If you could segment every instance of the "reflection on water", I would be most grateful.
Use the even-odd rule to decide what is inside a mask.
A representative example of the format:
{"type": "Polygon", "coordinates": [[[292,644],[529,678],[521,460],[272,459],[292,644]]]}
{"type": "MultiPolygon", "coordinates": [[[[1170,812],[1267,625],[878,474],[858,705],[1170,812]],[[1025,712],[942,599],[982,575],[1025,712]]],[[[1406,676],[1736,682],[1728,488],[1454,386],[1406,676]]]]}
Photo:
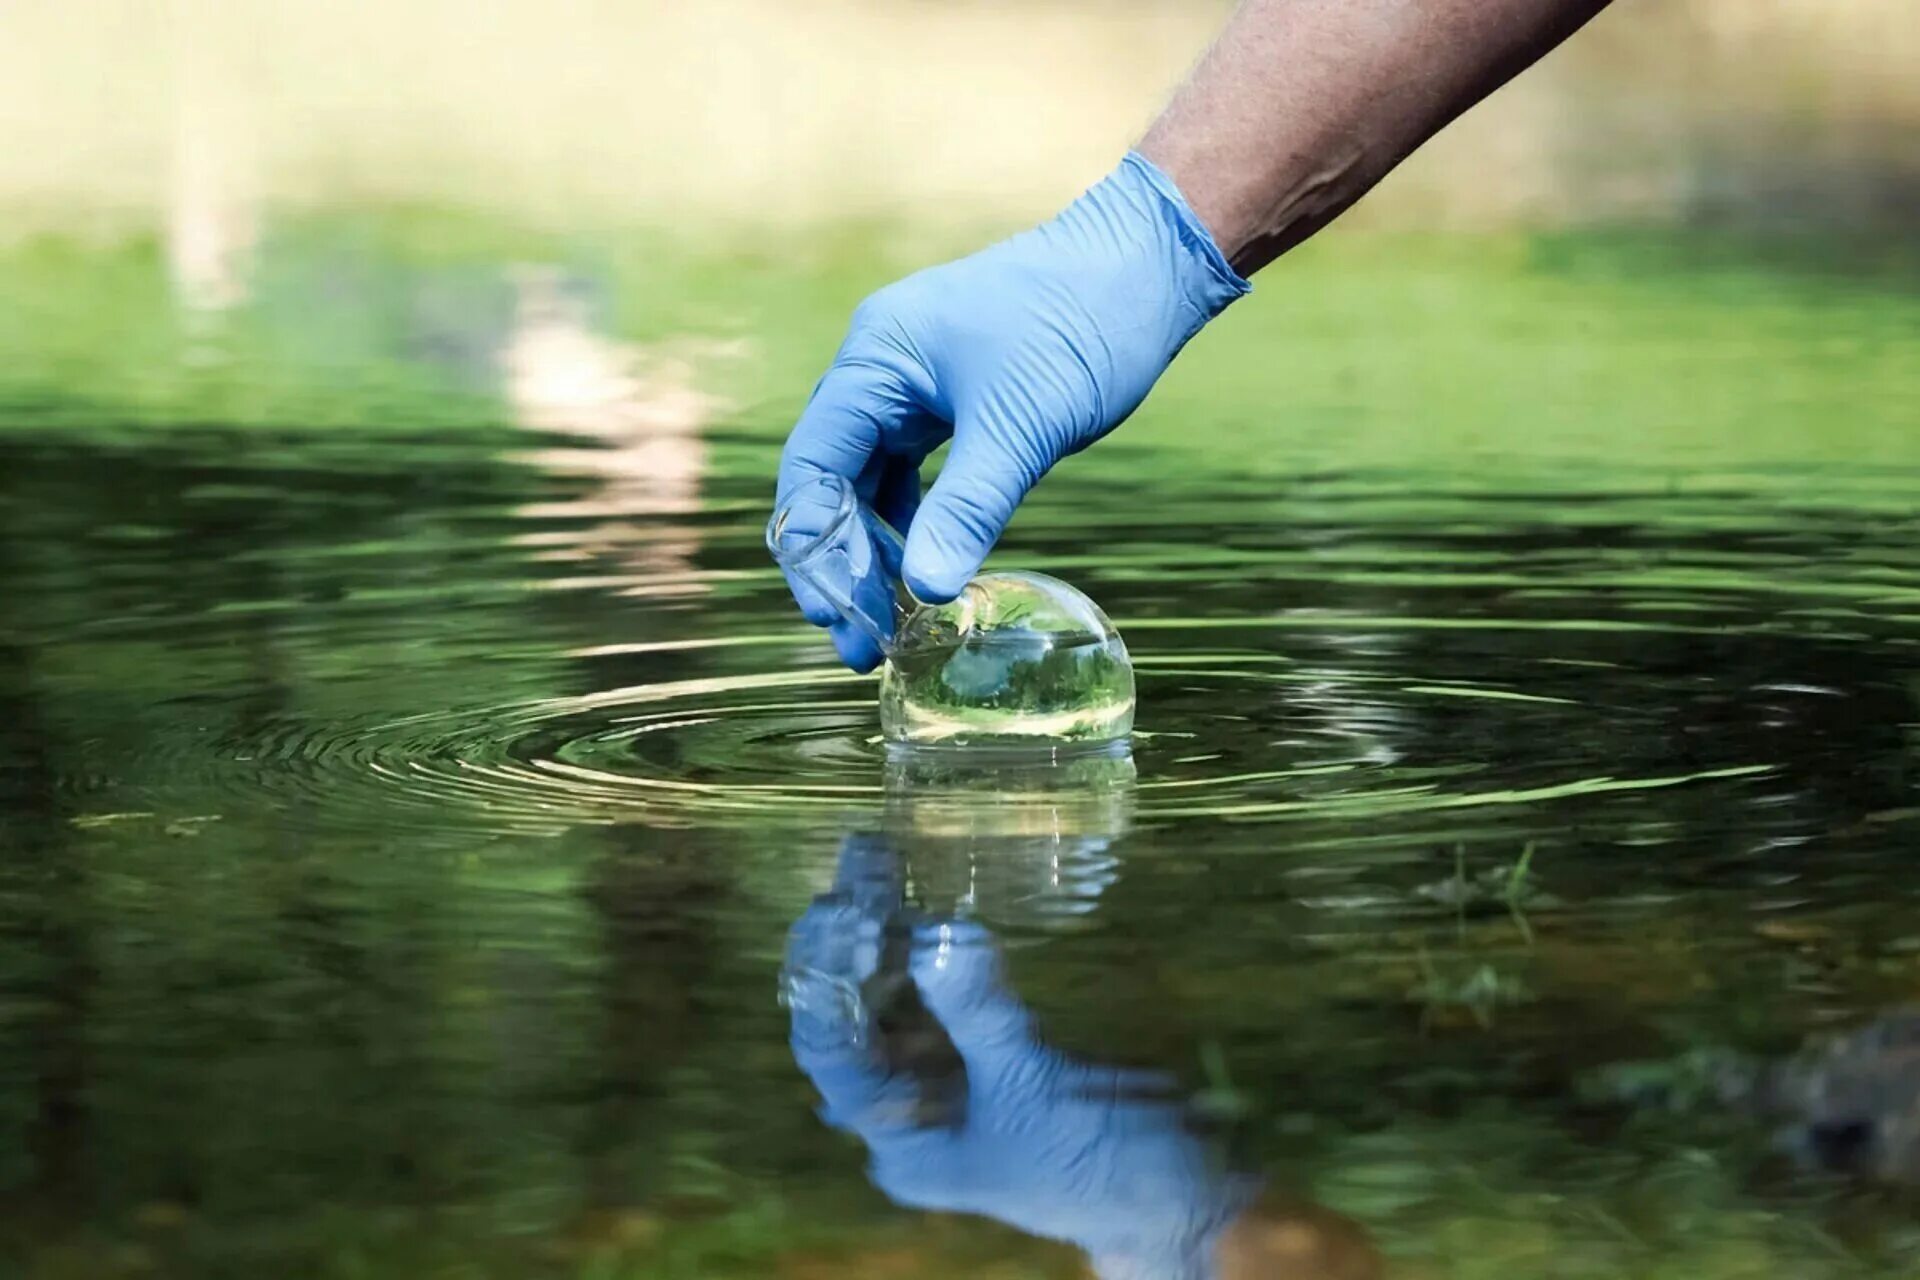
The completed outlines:
{"type": "Polygon", "coordinates": [[[1112,850],[1131,825],[1138,774],[1131,753],[1100,752],[1066,757],[1042,767],[1017,759],[969,758],[962,752],[890,752],[885,775],[887,829],[913,845],[911,882],[916,901],[937,911],[1032,929],[1065,928],[1096,910],[1101,893],[1117,879],[1119,863],[1112,850]]]}
{"type": "MultiPolygon", "coordinates": [[[[1488,1275],[1899,1276],[1920,1265],[1908,1207],[1884,1189],[1911,1166],[1912,1058],[1901,1014],[1920,978],[1913,757],[1920,712],[1920,458],[1910,434],[1912,299],[1865,276],[1662,269],[1609,285],[1605,252],[1521,277],[1470,254],[1413,259],[1393,297],[1440,282],[1454,326],[1426,338],[1466,365],[1428,373],[1343,329],[1334,289],[1298,295],[1322,325],[1283,391],[1205,376],[1057,475],[1018,521],[1004,559],[1084,583],[1130,638],[1141,695],[1133,752],[1035,776],[885,757],[871,680],[846,674],[795,615],[759,540],[779,419],[742,413],[760,368],[811,368],[851,282],[819,277],[750,353],[641,331],[633,273],[551,245],[411,257],[360,230],[260,246],[248,300],[220,316],[226,364],[175,369],[168,320],[105,308],[115,338],[0,326],[29,354],[86,338],[90,362],[9,361],[0,412],[0,1271],[42,1279],[223,1274],[796,1277],[1257,1273],[1285,1254],[1298,1275],[1488,1275]],[[1662,356],[1685,329],[1696,358],[1662,356]]],[[[8,257],[4,269],[103,301],[135,276],[172,309],[158,246],[149,263],[8,257]]],[[[1219,365],[1262,366],[1286,335],[1256,326],[1218,332],[1219,365]]],[[[1386,289],[1356,253],[1295,278],[1386,289]]]]}
{"type": "Polygon", "coordinates": [[[1911,1183],[1920,1181],[1920,1022],[1910,1009],[1893,1012],[1860,1029],[1724,1087],[1731,1099],[1792,1122],[1782,1135],[1789,1149],[1806,1161],[1844,1171],[1911,1183]]]}
{"type": "MultiPolygon", "coordinates": [[[[170,276],[178,302],[189,313],[219,313],[243,303],[248,296],[254,253],[260,233],[260,202],[248,129],[249,117],[230,96],[223,96],[224,82],[203,63],[204,45],[188,26],[175,31],[180,78],[175,94],[169,143],[165,237],[170,276]]],[[[181,5],[182,18],[193,10],[181,5]]]]}
{"type": "MultiPolygon", "coordinates": [[[[697,387],[690,356],[713,354],[713,343],[679,357],[647,352],[596,332],[584,284],[551,267],[522,267],[514,273],[515,305],[511,330],[499,356],[506,400],[517,424],[534,432],[570,435],[579,439],[530,452],[527,460],[551,473],[588,475],[599,481],[590,493],[571,496],[553,509],[535,503],[525,514],[536,517],[600,515],[606,521],[587,532],[572,531],[545,555],[556,560],[592,559],[619,548],[621,569],[665,590],[699,591],[702,584],[684,574],[697,547],[694,531],[658,519],[696,511],[707,454],[700,434],[727,402],[697,387]]],[[[539,535],[529,535],[529,545],[542,545],[539,535]]]]}
{"type": "Polygon", "coordinates": [[[1596,1073],[1589,1087],[1602,1095],[1675,1109],[1722,1107],[1740,1111],[1776,1124],[1774,1145],[1804,1166],[1891,1183],[1920,1183],[1920,1019],[1912,1008],[1890,1009],[1868,1023],[1842,1033],[1821,1035],[1797,1052],[1770,1058],[1721,1052],[1697,1052],[1669,1061],[1615,1064],[1596,1073]]]}
{"type": "MultiPolygon", "coordinates": [[[[997,939],[971,916],[975,903],[963,898],[952,912],[928,909],[908,894],[924,837],[909,823],[881,835],[851,834],[842,845],[833,887],[815,899],[790,932],[783,984],[795,1060],[822,1096],[826,1123],[856,1135],[870,1153],[869,1176],[893,1202],[920,1209],[981,1215],[1081,1249],[1101,1280],[1241,1280],[1285,1274],[1304,1280],[1360,1280],[1380,1273],[1362,1232],[1335,1216],[1261,1195],[1258,1180],[1230,1168],[1223,1149],[1192,1127],[1170,1080],[1148,1073],[1079,1062],[1046,1045],[1029,1010],[1010,989],[997,939]]],[[[1051,862],[1027,840],[1002,836],[973,843],[973,864],[1051,862]]],[[[948,836],[937,835],[934,859],[946,860],[948,836]]]]}
{"type": "MultiPolygon", "coordinates": [[[[1913,491],[1894,471],[1732,480],[1676,493],[1621,477],[1602,494],[1328,475],[1277,497],[1219,475],[1201,505],[1163,500],[1152,538],[1100,550],[1083,536],[1129,495],[1103,472],[1050,487],[1051,520],[1014,546],[1030,563],[1071,564],[1139,640],[1143,726],[1130,758],[1085,761],[1043,783],[884,760],[870,683],[834,668],[760,557],[760,478],[708,480],[699,508],[654,517],[697,532],[685,562],[699,595],[625,591],[646,581],[568,500],[597,484],[449,440],[348,442],[326,435],[110,447],[24,435],[6,444],[5,809],[5,1034],[0,1039],[10,1250],[145,1248],[185,1275],[251,1245],[285,1258],[359,1251],[406,1275],[415,1249],[532,1270],[692,1256],[748,1274],[972,1274],[986,1265],[1064,1266],[1040,1239],[1091,1250],[1111,1275],[1154,1250],[1308,1247],[1330,1276],[1377,1251],[1468,1276],[1484,1240],[1523,1260],[1576,1255],[1606,1274],[1664,1256],[1700,1275],[1778,1256],[1777,1275],[1899,1274],[1906,1236],[1864,1182],[1852,1193],[1779,1166],[1774,1105],[1589,1087],[1595,1069],[1729,1054],[1764,1062],[1911,997],[1914,653],[1911,528],[1874,509],[1913,491]],[[859,1153],[812,1120],[811,1086],[788,1058],[786,1018],[800,1015],[802,1062],[881,1159],[876,1203],[859,1153]],[[768,996],[795,918],[814,982],[786,1014],[768,996]],[[903,1204],[973,1208],[975,1225],[925,1226],[903,1204]],[[977,1031],[1006,1056],[999,1073],[969,1070],[977,1031]],[[1072,1151],[1099,1158],[1103,1182],[1055,1166],[1072,1151]],[[1244,515],[1230,533],[1210,523],[1221,494],[1244,515]]],[[[1884,1053],[1768,1087],[1830,1146],[1875,1124],[1859,1175],[1898,1171],[1907,1058],[1884,1053]]]]}

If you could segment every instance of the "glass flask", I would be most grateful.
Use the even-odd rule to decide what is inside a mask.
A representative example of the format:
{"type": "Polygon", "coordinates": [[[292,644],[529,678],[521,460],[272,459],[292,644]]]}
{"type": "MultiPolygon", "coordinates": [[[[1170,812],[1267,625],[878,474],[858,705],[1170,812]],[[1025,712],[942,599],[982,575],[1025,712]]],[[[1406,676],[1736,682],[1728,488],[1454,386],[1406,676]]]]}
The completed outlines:
{"type": "Polygon", "coordinates": [[[767,527],[767,546],[781,567],[875,641],[887,660],[881,675],[880,712],[883,735],[890,744],[910,747],[1071,751],[1107,748],[1124,742],[1132,727],[1136,693],[1132,665],[1124,643],[1104,613],[1087,596],[1060,580],[1038,573],[997,571],[978,574],[952,602],[933,606],[915,601],[901,580],[902,538],[859,499],[849,481],[824,474],[794,490],[775,512],[767,527]]]}

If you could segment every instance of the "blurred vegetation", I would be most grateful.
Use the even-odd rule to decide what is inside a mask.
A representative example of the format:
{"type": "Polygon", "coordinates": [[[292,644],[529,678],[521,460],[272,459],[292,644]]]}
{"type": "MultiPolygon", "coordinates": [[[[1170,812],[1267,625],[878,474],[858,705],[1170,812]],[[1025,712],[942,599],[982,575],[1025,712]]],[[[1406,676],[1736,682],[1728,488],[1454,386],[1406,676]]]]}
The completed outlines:
{"type": "MultiPolygon", "coordinates": [[[[817,1124],[768,976],[840,833],[827,817],[709,829],[680,812],[629,823],[590,810],[488,817],[382,779],[355,744],[421,717],[805,661],[754,537],[772,452],[864,292],[1043,212],[1112,159],[1214,22],[1209,5],[1015,11],[976,5],[588,6],[570,26],[525,9],[432,3],[354,26],[331,4],[161,6],[114,24],[44,5],[0,51],[0,115],[41,141],[0,162],[0,1062],[0,1270],[32,1280],[283,1275],[323,1279],[1075,1276],[1075,1258],[984,1224],[910,1216],[863,1188],[860,1151],[817,1124]],[[556,270],[590,333],[645,362],[667,352],[718,406],[688,417],[708,452],[685,509],[593,538],[622,495],[506,456],[557,442],[509,403],[502,354],[526,328],[526,267],[556,270]],[[676,520],[690,531],[673,567],[619,558],[676,520]],[[763,647],[682,654],[674,645],[749,634],[763,647]]],[[[1630,795],[1537,819],[1477,811],[1389,818],[1361,803],[1301,827],[1149,822],[1094,935],[1015,973],[1052,1031],[1093,1058],[1185,1064],[1204,1040],[1233,1080],[1253,1161],[1368,1225],[1406,1277],[1896,1277],[1920,1266],[1906,1193],[1786,1174],[1761,1122],[1716,1108],[1644,1109],[1576,1089],[1590,1063],[1792,1050],[1795,1026],[1912,997],[1903,814],[1913,695],[1895,624],[1919,615],[1900,542],[1920,461],[1920,257],[1911,233],[1914,24],[1901,1],[1698,0],[1638,14],[1628,5],[1445,139],[1341,227],[1262,275],[1257,293],[1191,347],[1138,418],[1021,516],[1015,539],[1125,606],[1175,678],[1238,617],[1402,622],[1409,670],[1452,652],[1492,669],[1566,661],[1553,705],[1579,705],[1589,670],[1632,668],[1671,718],[1601,707],[1582,760],[1795,764],[1778,792],[1630,795]],[[1764,735],[1688,684],[1705,663],[1742,689],[1777,677],[1782,651],[1731,637],[1831,627],[1886,643],[1790,652],[1800,676],[1869,693],[1764,735]],[[1736,840],[1765,818],[1813,850],[1788,919],[1736,840]],[[1309,909],[1297,858],[1319,848],[1344,901],[1309,909]],[[1290,535],[1179,524],[1195,509],[1292,521],[1290,535]],[[1713,542],[1692,556],[1632,542],[1653,526],[1713,542]],[[1476,609],[1541,626],[1463,638],[1476,609]],[[1727,551],[1797,546],[1813,527],[1826,561],[1727,551]],[[1085,546],[1087,511],[1126,528],[1110,548],[1085,546]],[[1207,928],[1165,931],[1170,904],[1207,913],[1207,928]],[[1662,502],[1737,489],[1752,506],[1662,502]]],[[[1566,735],[1429,682],[1428,758],[1522,772],[1566,735]]],[[[1311,726],[1318,695],[1368,715],[1367,687],[1259,694],[1311,726]]],[[[725,737],[670,763],[705,778],[755,744],[725,737]]]]}
{"type": "MultiPolygon", "coordinates": [[[[1625,230],[1621,232],[1327,236],[1264,274],[1255,293],[1194,343],[1120,440],[1190,454],[1202,439],[1208,462],[1279,476],[1323,458],[1362,467],[1523,457],[1546,467],[1595,460],[1626,468],[1847,464],[1867,458],[1888,469],[1920,463],[1912,422],[1920,405],[1920,257],[1903,244],[1625,230]]],[[[646,232],[604,240],[542,235],[467,216],[416,211],[290,224],[266,245],[250,301],[212,316],[176,307],[156,243],[141,237],[93,245],[50,234],[0,248],[0,282],[11,302],[0,316],[0,425],[41,428],[65,419],[99,433],[153,426],[321,426],[392,431],[504,427],[499,353],[513,333],[516,296],[501,263],[552,263],[580,284],[603,332],[644,346],[693,336],[744,344],[744,355],[698,371],[731,405],[729,431],[768,441],[784,432],[862,294],[921,261],[965,248],[964,237],[907,252],[877,231],[851,231],[751,253],[717,250],[646,232]]],[[[744,457],[722,444],[715,462],[732,471],[744,457]]]]}

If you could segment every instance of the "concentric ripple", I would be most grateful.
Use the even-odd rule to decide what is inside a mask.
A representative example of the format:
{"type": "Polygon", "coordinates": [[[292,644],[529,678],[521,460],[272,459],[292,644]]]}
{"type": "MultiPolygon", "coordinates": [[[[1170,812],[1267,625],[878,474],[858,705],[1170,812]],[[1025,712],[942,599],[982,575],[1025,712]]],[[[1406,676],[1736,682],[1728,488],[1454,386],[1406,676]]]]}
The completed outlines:
{"type": "MultiPolygon", "coordinates": [[[[1907,521],[1920,473],[1704,474],[1678,480],[1617,471],[1606,488],[1564,477],[1463,486],[1449,475],[1309,473],[1288,487],[1228,474],[1144,495],[1145,462],[1108,451],[1113,466],[1053,487],[1005,548],[1006,562],[1055,571],[1099,600],[1129,640],[1141,682],[1129,807],[1135,826],[1357,819],[1409,811],[1497,806],[1507,810],[1704,784],[1747,801],[1819,811],[1797,796],[1844,793],[1866,810],[1901,804],[1902,788],[1860,760],[1897,757],[1918,714],[1910,678],[1920,640],[1920,564],[1907,521]]],[[[33,532],[50,550],[91,536],[90,578],[42,581],[53,554],[24,559],[22,627],[53,682],[123,669],[140,698],[102,705],[77,738],[108,743],[62,784],[121,794],[100,807],[173,813],[182,787],[196,794],[188,812],[272,808],[290,829],[556,832],[579,824],[744,825],[862,820],[892,803],[871,680],[836,669],[820,637],[800,623],[759,540],[762,486],[716,484],[695,507],[617,525],[554,500],[553,479],[488,460],[452,472],[431,533],[393,537],[421,517],[411,488],[371,501],[363,475],[260,473],[224,458],[155,466],[148,488],[177,502],[138,528],[76,526],[51,502],[33,532]],[[279,540],[185,554],[191,530],[272,528],[291,523],[279,540]],[[298,522],[279,498],[303,494],[298,522]]],[[[43,464],[78,495],[86,477],[43,464]]]]}
{"type": "MultiPolygon", "coordinates": [[[[251,784],[292,799],[356,808],[379,820],[474,824],[501,831],[553,831],[580,823],[776,821],[877,812],[887,801],[886,751],[878,739],[872,679],[823,666],[625,687],[573,698],[525,701],[318,729],[283,723],[230,759],[251,784]]],[[[1272,655],[1212,650],[1141,656],[1142,730],[1134,740],[1134,819],[1272,820],[1529,802],[1765,774],[1775,762],[1754,757],[1752,740],[1679,763],[1658,751],[1603,774],[1592,770],[1593,716],[1608,713],[1558,691],[1570,671],[1590,680],[1592,670],[1543,663],[1512,687],[1431,675],[1391,676],[1363,665],[1294,665],[1272,655]],[[1498,740],[1535,743],[1526,760],[1503,758],[1498,740]]],[[[1813,700],[1818,692],[1774,697],[1813,700]]]]}

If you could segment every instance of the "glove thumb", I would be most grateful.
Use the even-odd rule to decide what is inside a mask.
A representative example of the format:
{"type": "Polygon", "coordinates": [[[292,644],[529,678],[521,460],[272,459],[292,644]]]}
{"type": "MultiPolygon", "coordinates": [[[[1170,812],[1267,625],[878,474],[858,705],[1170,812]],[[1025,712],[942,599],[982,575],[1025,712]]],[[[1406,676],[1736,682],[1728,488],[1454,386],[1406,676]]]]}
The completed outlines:
{"type": "Polygon", "coordinates": [[[1038,475],[993,443],[983,430],[956,429],[952,452],[912,520],[906,542],[902,574],[915,597],[926,603],[944,603],[957,597],[979,569],[1038,475]]]}

